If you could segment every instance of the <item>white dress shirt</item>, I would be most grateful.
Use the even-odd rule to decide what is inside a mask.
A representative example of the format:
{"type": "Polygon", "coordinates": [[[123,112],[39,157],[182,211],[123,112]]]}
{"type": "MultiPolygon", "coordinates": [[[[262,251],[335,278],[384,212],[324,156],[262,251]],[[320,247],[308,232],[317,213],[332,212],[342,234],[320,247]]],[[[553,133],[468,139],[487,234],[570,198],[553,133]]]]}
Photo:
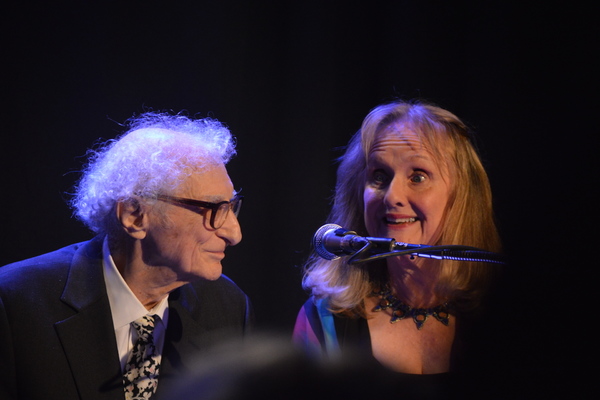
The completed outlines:
{"type": "Polygon", "coordinates": [[[137,332],[131,323],[145,315],[159,315],[159,320],[155,323],[154,336],[154,340],[155,348],[160,360],[162,353],[164,342],[165,332],[168,321],[168,295],[163,299],[151,310],[147,310],[130,289],[119,272],[110,253],[107,240],[105,237],[103,247],[103,262],[104,278],[107,290],[117,342],[118,350],[122,371],[123,371],[129,355],[132,351],[134,343],[137,339],[137,332]]]}

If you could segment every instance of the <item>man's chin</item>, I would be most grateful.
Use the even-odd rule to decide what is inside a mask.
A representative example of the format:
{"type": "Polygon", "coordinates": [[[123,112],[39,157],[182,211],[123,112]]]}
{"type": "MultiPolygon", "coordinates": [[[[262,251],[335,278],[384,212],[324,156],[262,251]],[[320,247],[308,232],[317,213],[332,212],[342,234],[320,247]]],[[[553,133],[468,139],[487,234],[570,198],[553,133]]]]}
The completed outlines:
{"type": "Polygon", "coordinates": [[[204,270],[193,273],[188,274],[183,278],[189,282],[200,280],[214,281],[220,278],[222,274],[222,268],[220,264],[219,266],[212,269],[208,271],[204,270]]]}

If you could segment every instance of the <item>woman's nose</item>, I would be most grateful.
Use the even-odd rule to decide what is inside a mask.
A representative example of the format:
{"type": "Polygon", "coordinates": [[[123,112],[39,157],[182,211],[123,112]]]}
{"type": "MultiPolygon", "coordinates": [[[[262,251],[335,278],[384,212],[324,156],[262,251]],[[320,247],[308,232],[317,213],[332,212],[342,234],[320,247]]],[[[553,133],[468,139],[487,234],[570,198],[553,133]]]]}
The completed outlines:
{"type": "Polygon", "coordinates": [[[393,178],[390,182],[384,196],[384,201],[387,207],[389,208],[397,206],[403,206],[407,204],[407,191],[406,184],[400,180],[393,178]]]}

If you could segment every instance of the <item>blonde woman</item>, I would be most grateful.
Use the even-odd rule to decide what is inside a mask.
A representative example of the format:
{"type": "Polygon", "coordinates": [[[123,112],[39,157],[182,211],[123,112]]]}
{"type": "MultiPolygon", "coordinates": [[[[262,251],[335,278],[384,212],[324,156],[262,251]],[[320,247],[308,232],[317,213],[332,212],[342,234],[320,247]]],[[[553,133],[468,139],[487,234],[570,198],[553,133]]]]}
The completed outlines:
{"type": "MultiPolygon", "coordinates": [[[[426,103],[396,101],[375,108],[365,118],[361,128],[353,137],[340,161],[333,206],[328,221],[363,236],[393,238],[399,242],[433,245],[467,245],[493,252],[499,252],[500,242],[493,216],[491,191],[487,175],[473,145],[467,128],[461,120],[449,111],[426,103]]],[[[332,354],[347,347],[365,349],[384,366],[394,371],[416,375],[449,373],[457,352],[457,325],[463,315],[477,308],[490,279],[490,266],[484,263],[440,260],[407,256],[395,256],[371,262],[349,265],[346,258],[327,260],[313,254],[305,266],[304,288],[310,291],[311,297],[300,310],[294,332],[294,340],[309,351],[332,354]]]]}

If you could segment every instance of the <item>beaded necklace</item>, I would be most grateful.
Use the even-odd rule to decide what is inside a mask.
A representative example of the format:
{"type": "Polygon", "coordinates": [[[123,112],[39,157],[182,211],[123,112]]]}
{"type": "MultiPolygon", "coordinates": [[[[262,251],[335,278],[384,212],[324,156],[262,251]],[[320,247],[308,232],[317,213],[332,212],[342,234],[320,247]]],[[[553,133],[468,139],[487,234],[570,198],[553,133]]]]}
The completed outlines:
{"type": "Polygon", "coordinates": [[[417,329],[421,329],[423,325],[430,315],[448,327],[451,306],[447,302],[433,307],[425,308],[414,308],[395,297],[389,288],[385,288],[382,290],[372,292],[372,296],[379,296],[381,299],[378,305],[372,310],[377,312],[391,308],[392,312],[390,323],[394,323],[411,316],[416,325],[417,329]]]}

